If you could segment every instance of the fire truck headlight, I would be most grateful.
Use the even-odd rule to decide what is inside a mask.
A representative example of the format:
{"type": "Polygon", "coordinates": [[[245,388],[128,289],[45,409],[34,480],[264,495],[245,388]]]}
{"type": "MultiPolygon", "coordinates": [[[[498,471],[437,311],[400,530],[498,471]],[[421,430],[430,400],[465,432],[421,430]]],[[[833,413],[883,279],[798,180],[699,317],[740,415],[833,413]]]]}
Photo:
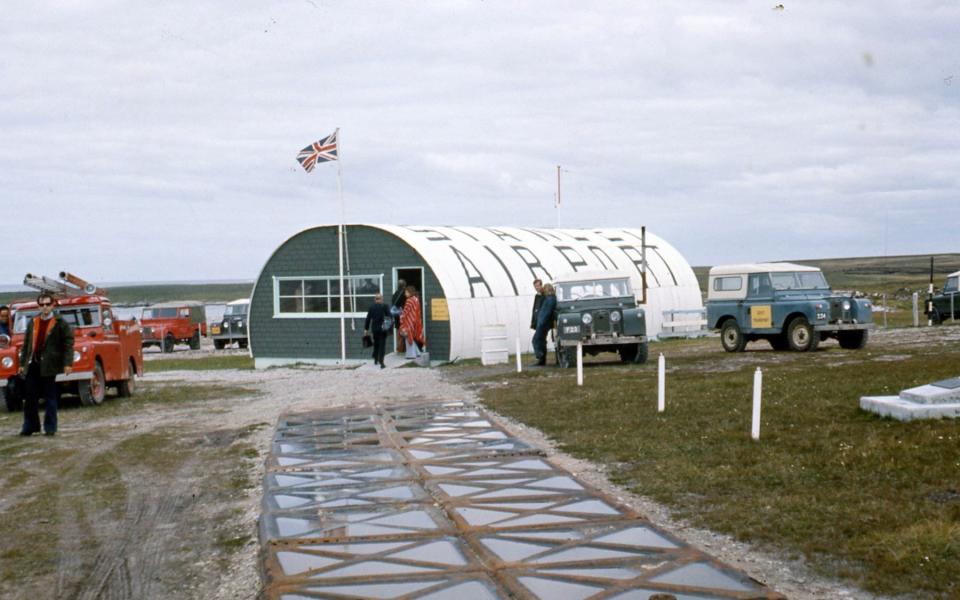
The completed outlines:
{"type": "Polygon", "coordinates": [[[12,357],[8,356],[4,357],[1,362],[0,360],[0,364],[2,364],[3,368],[7,368],[8,369],[12,367],[14,363],[12,357]]]}
{"type": "Polygon", "coordinates": [[[80,361],[82,354],[78,351],[74,351],[73,358],[73,362],[75,363],[80,361]]]}

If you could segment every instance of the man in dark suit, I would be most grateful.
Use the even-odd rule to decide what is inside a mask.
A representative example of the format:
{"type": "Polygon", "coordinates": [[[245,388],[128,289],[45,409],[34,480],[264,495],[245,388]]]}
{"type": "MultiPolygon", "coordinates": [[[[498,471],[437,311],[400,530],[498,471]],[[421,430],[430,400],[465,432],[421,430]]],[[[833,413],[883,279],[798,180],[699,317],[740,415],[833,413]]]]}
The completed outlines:
{"type": "Polygon", "coordinates": [[[532,309],[532,314],[531,318],[530,329],[531,329],[536,331],[539,311],[543,300],[543,292],[542,281],[536,278],[533,282],[533,287],[535,288],[536,292],[532,309]]]}
{"type": "Polygon", "coordinates": [[[54,313],[55,300],[48,292],[41,292],[37,298],[40,314],[28,321],[23,344],[20,351],[20,368],[25,384],[24,420],[20,435],[29,436],[40,431],[39,410],[39,397],[43,396],[45,403],[45,412],[43,424],[44,435],[53,436],[57,431],[57,408],[59,397],[56,376],[61,373],[70,374],[72,370],[74,347],[73,329],[58,315],[54,313]]]}
{"type": "Polygon", "coordinates": [[[392,328],[392,323],[385,326],[385,319],[391,319],[389,309],[383,302],[383,295],[379,293],[375,295],[375,302],[368,310],[365,321],[364,328],[364,335],[372,335],[373,341],[373,356],[375,364],[379,364],[381,368],[385,368],[384,362],[385,346],[385,341],[388,334],[392,328]]]}

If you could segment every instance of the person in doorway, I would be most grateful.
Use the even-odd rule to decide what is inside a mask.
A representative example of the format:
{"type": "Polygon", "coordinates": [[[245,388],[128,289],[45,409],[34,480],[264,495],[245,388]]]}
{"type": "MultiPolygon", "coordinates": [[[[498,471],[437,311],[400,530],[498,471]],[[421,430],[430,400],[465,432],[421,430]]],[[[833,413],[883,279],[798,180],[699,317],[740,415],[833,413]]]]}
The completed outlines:
{"type": "Polygon", "coordinates": [[[536,329],[539,310],[543,299],[543,285],[541,279],[535,279],[533,282],[533,286],[536,292],[534,299],[532,310],[530,327],[531,331],[536,329]]]}
{"type": "MultiPolygon", "coordinates": [[[[406,300],[405,292],[407,285],[404,279],[399,279],[397,283],[397,288],[392,296],[390,308],[390,313],[393,318],[395,327],[399,332],[402,311],[406,300]]],[[[405,338],[399,334],[396,339],[398,352],[405,352],[405,338]]]]}
{"type": "Polygon", "coordinates": [[[10,335],[10,310],[8,306],[2,305],[0,308],[0,335],[10,335]]]}
{"type": "Polygon", "coordinates": [[[364,328],[364,335],[372,335],[373,343],[373,355],[374,363],[380,365],[380,368],[385,368],[384,362],[385,344],[386,337],[393,326],[393,320],[390,315],[390,310],[383,302],[383,294],[377,293],[374,297],[374,303],[368,310],[365,321],[364,328]]]}
{"type": "Polygon", "coordinates": [[[536,324],[535,331],[532,342],[535,354],[536,360],[533,366],[545,366],[547,349],[546,344],[547,333],[552,329],[557,302],[554,287],[550,284],[542,285],[543,299],[536,317],[536,324]]]}
{"type": "Polygon", "coordinates": [[[36,297],[41,313],[28,321],[23,344],[20,351],[21,374],[25,383],[24,419],[20,435],[29,436],[40,431],[39,410],[39,399],[41,394],[45,402],[43,429],[45,435],[51,436],[57,433],[57,408],[59,397],[56,376],[61,373],[69,375],[72,371],[74,347],[74,337],[72,329],[60,316],[54,313],[55,300],[49,293],[43,292],[36,297]]]}
{"type": "Polygon", "coordinates": [[[400,335],[406,339],[406,358],[417,358],[423,349],[424,343],[423,325],[420,300],[417,290],[414,286],[408,285],[405,290],[406,297],[400,319],[400,335]]]}

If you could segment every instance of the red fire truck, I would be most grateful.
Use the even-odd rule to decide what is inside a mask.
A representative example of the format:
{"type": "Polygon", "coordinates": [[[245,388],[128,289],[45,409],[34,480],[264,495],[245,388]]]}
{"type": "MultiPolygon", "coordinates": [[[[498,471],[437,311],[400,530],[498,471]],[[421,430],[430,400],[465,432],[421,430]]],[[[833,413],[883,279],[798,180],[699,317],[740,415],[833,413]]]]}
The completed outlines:
{"type": "MultiPolygon", "coordinates": [[[[66,272],[60,272],[60,280],[27,274],[23,284],[50,293],[57,299],[57,313],[74,329],[74,357],[72,373],[57,375],[57,382],[61,384],[61,391],[79,395],[82,404],[87,406],[98,405],[103,402],[108,387],[116,387],[119,396],[126,397],[134,394],[135,376],[143,374],[143,365],[140,328],[135,320],[120,320],[115,318],[106,291],[66,272]]],[[[22,408],[22,381],[19,375],[20,368],[19,355],[28,321],[41,312],[35,301],[16,302],[11,306],[12,316],[11,336],[0,335],[0,393],[9,412],[22,408]]]]}

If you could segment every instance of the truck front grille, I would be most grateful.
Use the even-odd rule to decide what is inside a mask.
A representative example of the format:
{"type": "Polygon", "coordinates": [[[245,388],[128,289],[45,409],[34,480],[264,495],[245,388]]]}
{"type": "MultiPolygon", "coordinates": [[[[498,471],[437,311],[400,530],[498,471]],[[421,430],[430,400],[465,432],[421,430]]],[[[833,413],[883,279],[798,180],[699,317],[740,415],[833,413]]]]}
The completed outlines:
{"type": "Polygon", "coordinates": [[[611,330],[610,325],[609,312],[605,311],[598,311],[593,314],[593,331],[597,333],[610,333],[611,330]]]}

